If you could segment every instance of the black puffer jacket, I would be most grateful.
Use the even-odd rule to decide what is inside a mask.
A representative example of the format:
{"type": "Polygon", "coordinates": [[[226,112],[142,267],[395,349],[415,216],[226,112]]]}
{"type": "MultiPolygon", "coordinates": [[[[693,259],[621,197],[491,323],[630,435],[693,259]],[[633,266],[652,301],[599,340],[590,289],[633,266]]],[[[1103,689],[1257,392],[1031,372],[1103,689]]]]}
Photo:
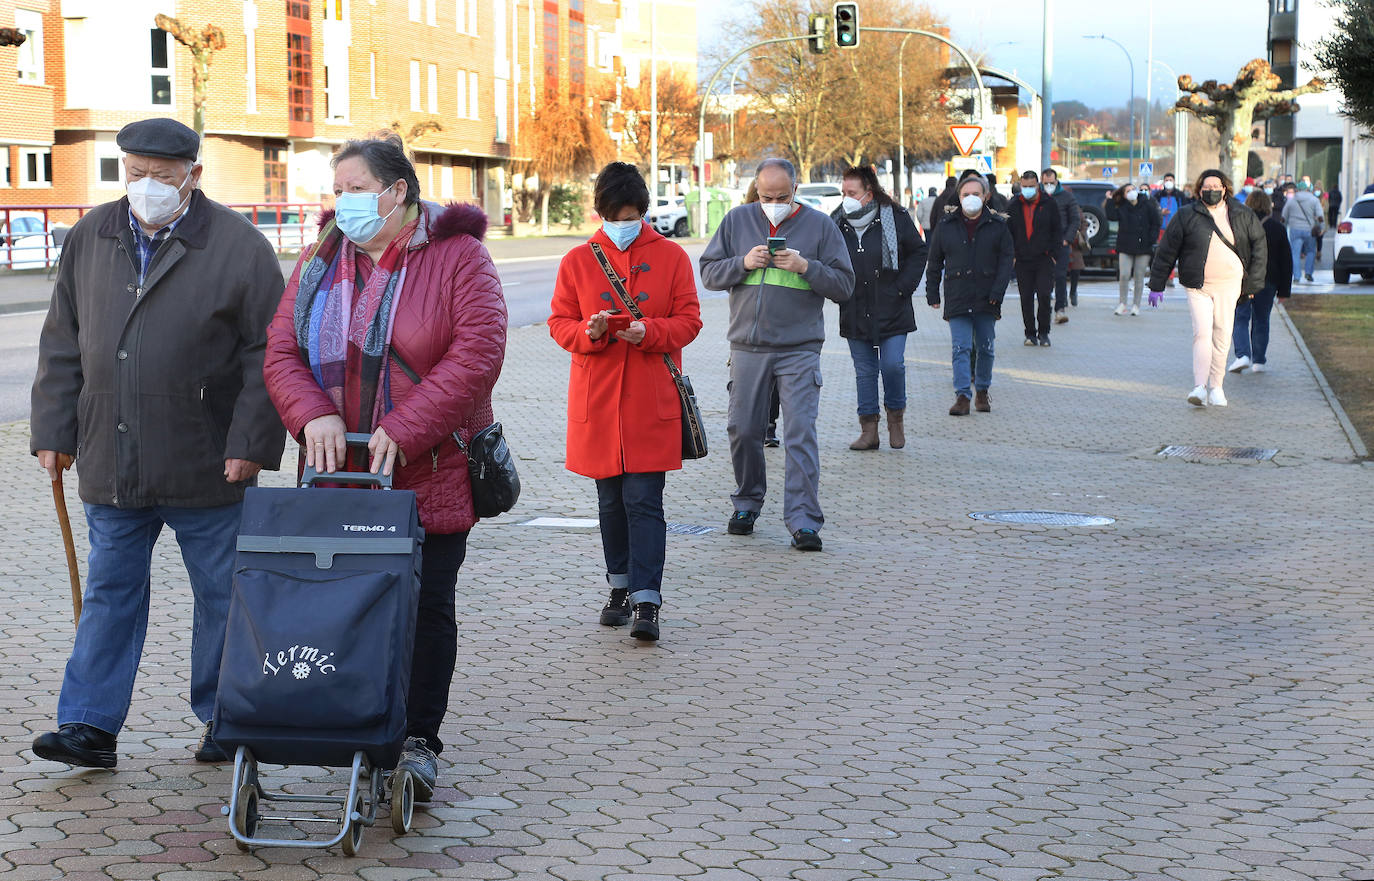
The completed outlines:
{"type": "Polygon", "coordinates": [[[840,335],[847,339],[870,340],[876,345],[882,339],[916,331],[916,325],[911,295],[918,288],[926,263],[926,245],[919,234],[909,213],[894,204],[892,210],[896,231],[898,251],[898,269],[883,269],[883,231],[881,225],[882,208],[860,238],[840,207],[830,215],[838,226],[845,241],[855,273],[855,285],[852,298],[840,305],[840,335]]]}
{"type": "Polygon", "coordinates": [[[1032,259],[1042,256],[1054,256],[1063,238],[1063,233],[1058,204],[1041,190],[1032,208],[1032,223],[1028,236],[1024,213],[1025,199],[1020,195],[1010,200],[1006,210],[1014,243],[1016,256],[1022,259],[1032,259]]]}
{"type": "Polygon", "coordinates": [[[943,315],[944,319],[980,312],[1001,315],[1001,304],[1012,277],[1014,248],[1007,216],[984,208],[970,241],[962,210],[950,209],[932,231],[926,276],[926,298],[929,305],[935,306],[941,302],[941,278],[945,283],[943,315]]]}
{"type": "Polygon", "coordinates": [[[1105,200],[1104,209],[1107,220],[1119,222],[1115,247],[1119,253],[1129,255],[1143,255],[1152,253],[1158,241],[1161,224],[1161,214],[1154,200],[1148,197],[1139,197],[1133,205],[1125,198],[1118,202],[1114,197],[1105,200]]]}
{"type": "MultiPolygon", "coordinates": [[[[1186,289],[1199,289],[1204,282],[1204,271],[1214,227],[1207,207],[1199,200],[1190,203],[1178,211],[1166,229],[1151,266],[1150,290],[1161,293],[1176,263],[1180,284],[1186,289]]],[[[1267,250],[1266,237],[1260,221],[1253,211],[1234,198],[1226,200],[1231,230],[1244,270],[1241,293],[1251,295],[1264,288],[1267,269],[1267,250]]]]}

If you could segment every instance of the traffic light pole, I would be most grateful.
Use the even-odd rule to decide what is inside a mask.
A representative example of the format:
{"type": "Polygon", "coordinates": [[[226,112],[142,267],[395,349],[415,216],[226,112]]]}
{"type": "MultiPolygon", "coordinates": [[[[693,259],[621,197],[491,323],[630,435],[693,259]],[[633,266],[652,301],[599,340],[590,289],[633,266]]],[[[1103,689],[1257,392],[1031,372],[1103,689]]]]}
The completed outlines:
{"type": "MultiPolygon", "coordinates": [[[[709,81],[700,104],[698,124],[698,199],[697,214],[699,234],[704,235],[706,230],[706,194],[705,115],[708,101],[724,71],[736,60],[747,53],[762,46],[810,40],[811,35],[803,35],[774,38],[753,43],[736,52],[720,65],[709,81]]],[[[859,32],[892,33],[929,37],[945,44],[958,53],[969,67],[975,82],[976,93],[973,116],[975,122],[981,123],[984,110],[984,86],[977,65],[964,49],[941,34],[919,29],[860,26],[859,32]]]]}

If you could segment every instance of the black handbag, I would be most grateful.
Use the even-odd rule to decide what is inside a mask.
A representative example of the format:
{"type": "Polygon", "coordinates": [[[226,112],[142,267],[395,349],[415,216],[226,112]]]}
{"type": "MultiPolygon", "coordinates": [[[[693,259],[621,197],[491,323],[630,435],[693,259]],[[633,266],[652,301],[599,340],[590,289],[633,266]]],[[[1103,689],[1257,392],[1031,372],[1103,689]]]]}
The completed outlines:
{"type": "MultiPolygon", "coordinates": [[[[451,434],[459,449],[467,458],[474,512],[478,518],[491,518],[511,510],[518,500],[521,489],[520,480],[500,422],[495,422],[474,434],[469,442],[464,442],[458,430],[451,434]]],[[[399,355],[394,348],[390,348],[391,357],[413,384],[419,385],[421,378],[399,355]]]]}
{"type": "MultiPolygon", "coordinates": [[[[680,401],[682,437],[681,458],[685,460],[704,458],[708,452],[707,443],[700,411],[690,379],[681,372],[670,355],[665,353],[663,357],[678,393],[680,401]]],[[[599,244],[590,244],[603,272],[611,284],[622,304],[635,320],[642,320],[643,314],[613,269],[599,244]]]]}

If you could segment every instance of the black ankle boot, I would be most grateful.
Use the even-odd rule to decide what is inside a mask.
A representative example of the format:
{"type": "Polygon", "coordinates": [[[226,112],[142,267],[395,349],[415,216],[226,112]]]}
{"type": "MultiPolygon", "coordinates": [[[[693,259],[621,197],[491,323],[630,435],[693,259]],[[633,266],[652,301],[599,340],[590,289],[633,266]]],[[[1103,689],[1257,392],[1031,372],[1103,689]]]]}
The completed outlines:
{"type": "Polygon", "coordinates": [[[649,641],[654,641],[658,639],[660,633],[658,621],[658,606],[651,603],[639,603],[634,608],[634,621],[630,633],[633,638],[649,641]]]}
{"type": "Polygon", "coordinates": [[[609,626],[622,626],[629,622],[631,615],[631,608],[628,601],[629,590],[625,588],[613,588],[610,592],[609,599],[600,614],[599,624],[609,626]]]}

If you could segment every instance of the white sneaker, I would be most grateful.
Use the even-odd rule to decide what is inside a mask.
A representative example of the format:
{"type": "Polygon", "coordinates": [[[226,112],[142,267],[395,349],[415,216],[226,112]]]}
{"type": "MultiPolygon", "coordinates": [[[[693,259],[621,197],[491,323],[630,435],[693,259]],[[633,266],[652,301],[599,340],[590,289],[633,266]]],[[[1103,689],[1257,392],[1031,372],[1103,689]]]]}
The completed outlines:
{"type": "Polygon", "coordinates": [[[1134,317],[1140,315],[1140,310],[1139,305],[1133,305],[1130,310],[1130,315],[1134,317]]]}
{"type": "Polygon", "coordinates": [[[1247,367],[1251,367],[1252,361],[1249,356],[1239,356],[1227,368],[1228,372],[1237,373],[1244,371],[1247,367]]]}
{"type": "Polygon", "coordinates": [[[1188,403],[1201,407],[1205,406],[1207,402],[1207,389],[1203,386],[1199,386],[1194,388],[1187,398],[1188,403]]]}
{"type": "Polygon", "coordinates": [[[1114,310],[1114,314],[1118,316],[1122,316],[1127,314],[1127,307],[1123,302],[1114,310]]]}
{"type": "Polygon", "coordinates": [[[1227,406],[1227,400],[1224,394],[1220,388],[1214,388],[1209,391],[1207,402],[1210,406],[1216,406],[1223,407],[1227,406]]]}
{"type": "Polygon", "coordinates": [[[1251,373],[1261,373],[1267,371],[1267,367],[1265,363],[1252,363],[1249,369],[1251,373]]]}

